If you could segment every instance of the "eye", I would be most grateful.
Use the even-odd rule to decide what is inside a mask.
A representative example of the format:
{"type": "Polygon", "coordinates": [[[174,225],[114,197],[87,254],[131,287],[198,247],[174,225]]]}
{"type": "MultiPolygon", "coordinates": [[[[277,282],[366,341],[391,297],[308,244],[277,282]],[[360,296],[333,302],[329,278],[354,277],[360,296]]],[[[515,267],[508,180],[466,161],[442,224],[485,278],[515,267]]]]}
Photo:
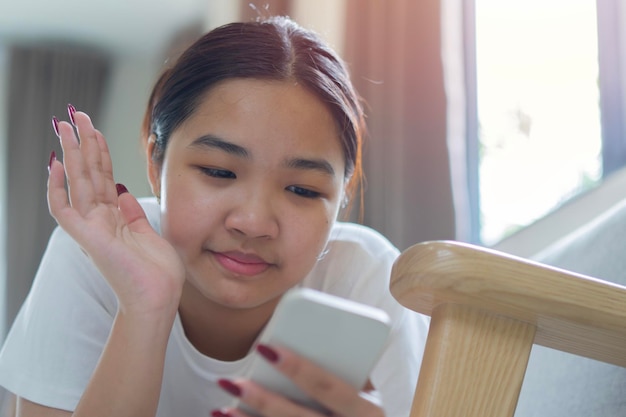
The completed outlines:
{"type": "Polygon", "coordinates": [[[293,186],[288,186],[286,189],[291,192],[298,196],[299,196],[312,199],[320,197],[321,193],[314,191],[310,190],[306,188],[295,186],[291,185],[293,186]]]}
{"type": "Polygon", "coordinates": [[[199,167],[200,171],[204,173],[205,175],[216,178],[225,179],[235,179],[236,175],[232,171],[214,168],[206,167],[199,167]]]}

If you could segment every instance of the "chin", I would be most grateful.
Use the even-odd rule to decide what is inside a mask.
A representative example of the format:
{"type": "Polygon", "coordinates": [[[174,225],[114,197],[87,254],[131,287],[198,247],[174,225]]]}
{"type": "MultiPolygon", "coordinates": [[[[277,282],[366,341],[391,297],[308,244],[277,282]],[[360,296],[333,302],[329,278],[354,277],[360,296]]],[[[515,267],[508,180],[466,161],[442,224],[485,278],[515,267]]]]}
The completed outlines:
{"type": "Polygon", "coordinates": [[[274,307],[282,294],[282,293],[276,296],[260,298],[258,295],[249,297],[243,296],[239,294],[219,297],[215,302],[226,308],[237,310],[244,310],[257,309],[263,306],[269,306],[274,307]]]}

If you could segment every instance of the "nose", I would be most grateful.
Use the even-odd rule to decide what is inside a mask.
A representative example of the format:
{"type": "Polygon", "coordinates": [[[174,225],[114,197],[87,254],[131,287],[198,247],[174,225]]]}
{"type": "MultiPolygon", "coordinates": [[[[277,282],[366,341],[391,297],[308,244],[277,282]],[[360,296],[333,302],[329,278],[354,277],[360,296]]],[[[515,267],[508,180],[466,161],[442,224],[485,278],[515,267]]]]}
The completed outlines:
{"type": "Polygon", "coordinates": [[[250,238],[273,238],[278,237],[279,227],[276,198],[261,190],[257,190],[241,197],[234,201],[231,209],[228,213],[225,220],[225,227],[232,232],[250,238]]]}

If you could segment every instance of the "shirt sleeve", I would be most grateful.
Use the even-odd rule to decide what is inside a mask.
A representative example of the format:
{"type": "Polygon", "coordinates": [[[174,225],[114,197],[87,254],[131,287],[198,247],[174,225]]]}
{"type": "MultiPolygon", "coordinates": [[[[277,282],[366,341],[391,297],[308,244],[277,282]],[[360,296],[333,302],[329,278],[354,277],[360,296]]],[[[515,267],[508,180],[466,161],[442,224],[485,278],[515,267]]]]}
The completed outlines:
{"type": "Polygon", "coordinates": [[[114,293],[86,255],[68,234],[58,227],[52,234],[29,293],[11,328],[0,353],[0,385],[17,395],[39,404],[70,411],[75,408],[95,368],[108,337],[117,308],[117,301],[114,293]]]}

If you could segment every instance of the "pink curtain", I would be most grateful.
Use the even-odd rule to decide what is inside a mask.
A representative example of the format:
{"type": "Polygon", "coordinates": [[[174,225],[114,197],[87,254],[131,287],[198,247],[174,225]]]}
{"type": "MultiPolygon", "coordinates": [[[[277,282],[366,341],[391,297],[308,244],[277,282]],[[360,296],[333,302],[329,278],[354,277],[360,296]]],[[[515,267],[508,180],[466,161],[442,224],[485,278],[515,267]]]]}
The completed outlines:
{"type": "Polygon", "coordinates": [[[364,165],[367,182],[364,204],[364,222],[380,231],[402,249],[420,241],[455,238],[455,216],[451,183],[450,157],[447,142],[447,104],[442,63],[441,10],[439,0],[398,0],[390,1],[368,0],[347,0],[347,24],[344,56],[349,65],[356,87],[366,102],[369,131],[364,157],[364,165]]]}

